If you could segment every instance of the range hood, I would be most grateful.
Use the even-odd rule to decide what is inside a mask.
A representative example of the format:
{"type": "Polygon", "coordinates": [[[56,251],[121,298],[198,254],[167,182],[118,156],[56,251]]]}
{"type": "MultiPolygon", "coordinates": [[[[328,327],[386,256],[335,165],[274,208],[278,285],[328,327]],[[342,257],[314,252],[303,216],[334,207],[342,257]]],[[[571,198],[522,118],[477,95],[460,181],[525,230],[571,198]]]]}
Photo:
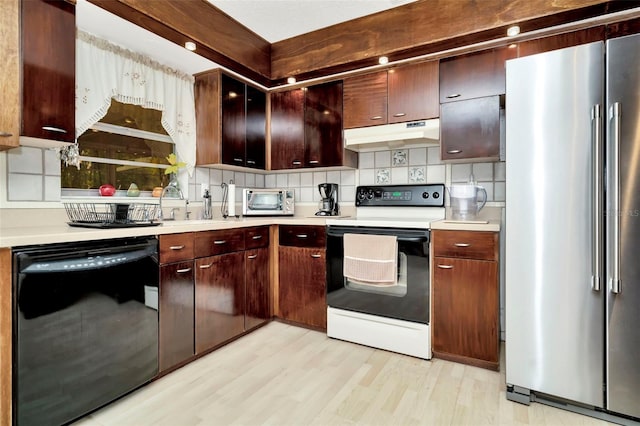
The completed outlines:
{"type": "Polygon", "coordinates": [[[373,126],[360,128],[348,129],[344,129],[344,140],[345,148],[355,151],[369,151],[399,148],[407,146],[413,147],[426,146],[435,146],[439,145],[439,119],[431,119],[411,122],[373,126]]]}

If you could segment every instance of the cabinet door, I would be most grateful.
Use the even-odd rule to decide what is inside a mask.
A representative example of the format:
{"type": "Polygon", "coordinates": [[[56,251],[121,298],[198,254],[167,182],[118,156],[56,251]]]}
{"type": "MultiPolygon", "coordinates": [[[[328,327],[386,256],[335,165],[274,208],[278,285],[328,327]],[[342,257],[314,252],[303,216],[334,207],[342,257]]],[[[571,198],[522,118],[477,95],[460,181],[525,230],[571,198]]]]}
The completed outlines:
{"type": "Polygon", "coordinates": [[[434,354],[439,352],[482,361],[479,366],[497,368],[499,352],[498,319],[498,293],[497,262],[489,261],[434,257],[433,264],[433,287],[432,318],[433,348],[434,354]]]}
{"type": "Polygon", "coordinates": [[[195,259],[195,345],[196,353],[201,353],[218,345],[244,332],[244,310],[245,300],[244,273],[245,269],[244,258],[244,252],[238,252],[227,254],[195,259]]]}
{"type": "Polygon", "coordinates": [[[22,2],[22,57],[23,63],[22,104],[22,136],[72,142],[75,138],[75,5],[65,1],[54,1],[33,0],[22,2]]]}
{"type": "Polygon", "coordinates": [[[4,0],[0,9],[0,55],[3,59],[2,72],[0,72],[0,93],[2,93],[2,108],[0,108],[0,150],[7,149],[19,146],[20,120],[20,7],[20,0],[4,0]]]}
{"type": "Polygon", "coordinates": [[[342,81],[327,83],[308,87],[306,92],[305,107],[305,162],[307,167],[330,166],[337,166],[342,165],[344,149],[342,135],[342,81]]]}
{"type": "Polygon", "coordinates": [[[182,362],[194,355],[194,286],[193,261],[189,261],[160,266],[159,309],[159,368],[161,372],[182,362]]]}
{"type": "Polygon", "coordinates": [[[388,78],[388,123],[395,123],[434,118],[439,117],[439,66],[437,61],[433,61],[398,67],[389,71],[388,78]]]}
{"type": "Polygon", "coordinates": [[[440,91],[440,103],[504,94],[506,89],[506,77],[505,60],[516,57],[518,49],[503,47],[441,60],[439,69],[440,91]]]}
{"type": "Polygon", "coordinates": [[[305,134],[304,127],[304,91],[300,89],[289,91],[271,93],[271,170],[299,168],[304,166],[305,154],[304,138],[305,134]]]}
{"type": "Polygon", "coordinates": [[[315,328],[326,329],[326,257],[324,249],[281,246],[279,250],[279,313],[282,318],[304,324],[315,328]]]}
{"type": "Polygon", "coordinates": [[[246,271],[245,276],[246,295],[245,330],[250,329],[258,325],[263,323],[271,318],[269,293],[270,289],[269,284],[269,249],[266,248],[244,251],[246,271]]]}
{"type": "Polygon", "coordinates": [[[247,85],[246,92],[246,166],[253,168],[261,169],[265,169],[265,146],[266,124],[266,93],[247,85]]]}
{"type": "Polygon", "coordinates": [[[200,74],[195,77],[194,91],[195,101],[197,147],[196,154],[196,165],[202,165],[219,164],[222,160],[221,146],[222,142],[221,129],[221,71],[217,69],[212,71],[200,74]]]}
{"type": "Polygon", "coordinates": [[[246,143],[245,138],[246,127],[245,106],[245,84],[223,74],[221,77],[222,115],[222,160],[224,164],[243,166],[245,165],[245,147],[246,143]]]}
{"type": "Polygon", "coordinates": [[[346,78],[343,82],[344,124],[344,129],[363,127],[382,124],[386,124],[387,120],[387,71],[379,72],[346,78]]]}
{"type": "Polygon", "coordinates": [[[442,160],[478,159],[499,158],[500,152],[501,125],[500,120],[500,101],[499,96],[493,96],[441,104],[440,117],[440,127],[441,156],[442,160]]]}

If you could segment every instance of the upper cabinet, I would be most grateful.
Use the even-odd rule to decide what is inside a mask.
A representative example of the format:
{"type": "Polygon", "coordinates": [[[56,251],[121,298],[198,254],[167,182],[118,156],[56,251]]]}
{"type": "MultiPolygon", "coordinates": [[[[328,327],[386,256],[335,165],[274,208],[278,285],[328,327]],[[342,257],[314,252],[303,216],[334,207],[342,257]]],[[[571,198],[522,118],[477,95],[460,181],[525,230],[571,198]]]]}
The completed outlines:
{"type": "Polygon", "coordinates": [[[387,71],[372,73],[348,78],[344,80],[344,128],[354,128],[411,121],[434,118],[438,117],[439,111],[438,95],[439,91],[438,82],[439,69],[437,60],[392,68],[387,71]]]}
{"type": "Polygon", "coordinates": [[[3,59],[3,67],[0,76],[0,87],[3,97],[3,106],[0,112],[0,148],[5,149],[18,146],[20,135],[23,142],[29,139],[69,142],[75,141],[75,7],[72,3],[61,1],[54,2],[41,0],[23,1],[8,0],[4,2],[0,11],[0,49],[3,59]]]}
{"type": "Polygon", "coordinates": [[[540,38],[521,42],[517,44],[518,57],[522,57],[578,45],[605,40],[606,26],[598,26],[596,27],[540,38]]]}
{"type": "Polygon", "coordinates": [[[311,167],[325,167],[336,166],[357,167],[357,153],[344,149],[342,134],[342,81],[336,81],[283,92],[271,93],[271,169],[275,170],[311,167]]]}
{"type": "Polygon", "coordinates": [[[440,103],[497,95],[505,94],[506,78],[505,60],[516,57],[517,50],[503,47],[440,60],[439,76],[440,82],[440,103]]]}
{"type": "Polygon", "coordinates": [[[197,132],[197,165],[207,165],[222,164],[261,169],[265,168],[266,104],[266,93],[226,75],[219,70],[214,70],[196,76],[195,89],[197,132]]]}

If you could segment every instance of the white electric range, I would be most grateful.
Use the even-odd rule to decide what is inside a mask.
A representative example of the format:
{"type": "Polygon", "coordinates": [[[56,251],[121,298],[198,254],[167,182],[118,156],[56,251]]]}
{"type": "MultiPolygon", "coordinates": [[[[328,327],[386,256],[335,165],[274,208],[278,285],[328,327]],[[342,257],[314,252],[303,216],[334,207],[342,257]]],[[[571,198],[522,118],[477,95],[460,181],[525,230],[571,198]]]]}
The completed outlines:
{"type": "Polygon", "coordinates": [[[441,184],[413,185],[359,186],[356,193],[356,217],[327,219],[327,333],[330,337],[426,359],[431,359],[429,246],[431,221],[444,219],[445,186],[441,184]],[[386,236],[394,236],[397,242],[396,281],[387,285],[356,280],[344,276],[344,234],[360,234],[386,236]]]}

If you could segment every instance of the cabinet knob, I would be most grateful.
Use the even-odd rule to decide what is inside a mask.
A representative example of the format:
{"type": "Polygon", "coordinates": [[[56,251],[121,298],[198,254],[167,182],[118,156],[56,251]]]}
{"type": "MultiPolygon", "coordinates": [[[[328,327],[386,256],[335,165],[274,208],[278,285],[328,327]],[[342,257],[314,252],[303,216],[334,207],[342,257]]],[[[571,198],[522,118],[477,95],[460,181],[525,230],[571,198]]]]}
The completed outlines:
{"type": "Polygon", "coordinates": [[[455,243],[454,245],[457,247],[466,248],[466,247],[470,247],[472,245],[469,243],[455,243]]]}
{"type": "Polygon", "coordinates": [[[402,113],[397,113],[393,114],[393,117],[402,117],[406,115],[406,113],[400,112],[402,113]]]}
{"type": "Polygon", "coordinates": [[[438,264],[437,267],[441,269],[453,269],[453,265],[446,265],[438,264]]]}
{"type": "Polygon", "coordinates": [[[181,250],[185,248],[185,246],[184,245],[180,245],[178,246],[169,246],[170,250],[181,250]]]}
{"type": "Polygon", "coordinates": [[[447,99],[451,99],[456,98],[461,96],[461,94],[457,93],[455,94],[447,95],[446,97],[447,99]]]}
{"type": "Polygon", "coordinates": [[[13,136],[13,134],[8,132],[0,131],[0,137],[9,137],[13,136]]]}
{"type": "Polygon", "coordinates": [[[458,149],[454,149],[456,150],[446,150],[447,154],[458,154],[462,153],[462,150],[458,149]]]}
{"type": "Polygon", "coordinates": [[[42,126],[42,130],[44,130],[59,133],[67,133],[67,131],[61,128],[59,128],[54,126],[44,125],[46,126],[42,126]]]}

